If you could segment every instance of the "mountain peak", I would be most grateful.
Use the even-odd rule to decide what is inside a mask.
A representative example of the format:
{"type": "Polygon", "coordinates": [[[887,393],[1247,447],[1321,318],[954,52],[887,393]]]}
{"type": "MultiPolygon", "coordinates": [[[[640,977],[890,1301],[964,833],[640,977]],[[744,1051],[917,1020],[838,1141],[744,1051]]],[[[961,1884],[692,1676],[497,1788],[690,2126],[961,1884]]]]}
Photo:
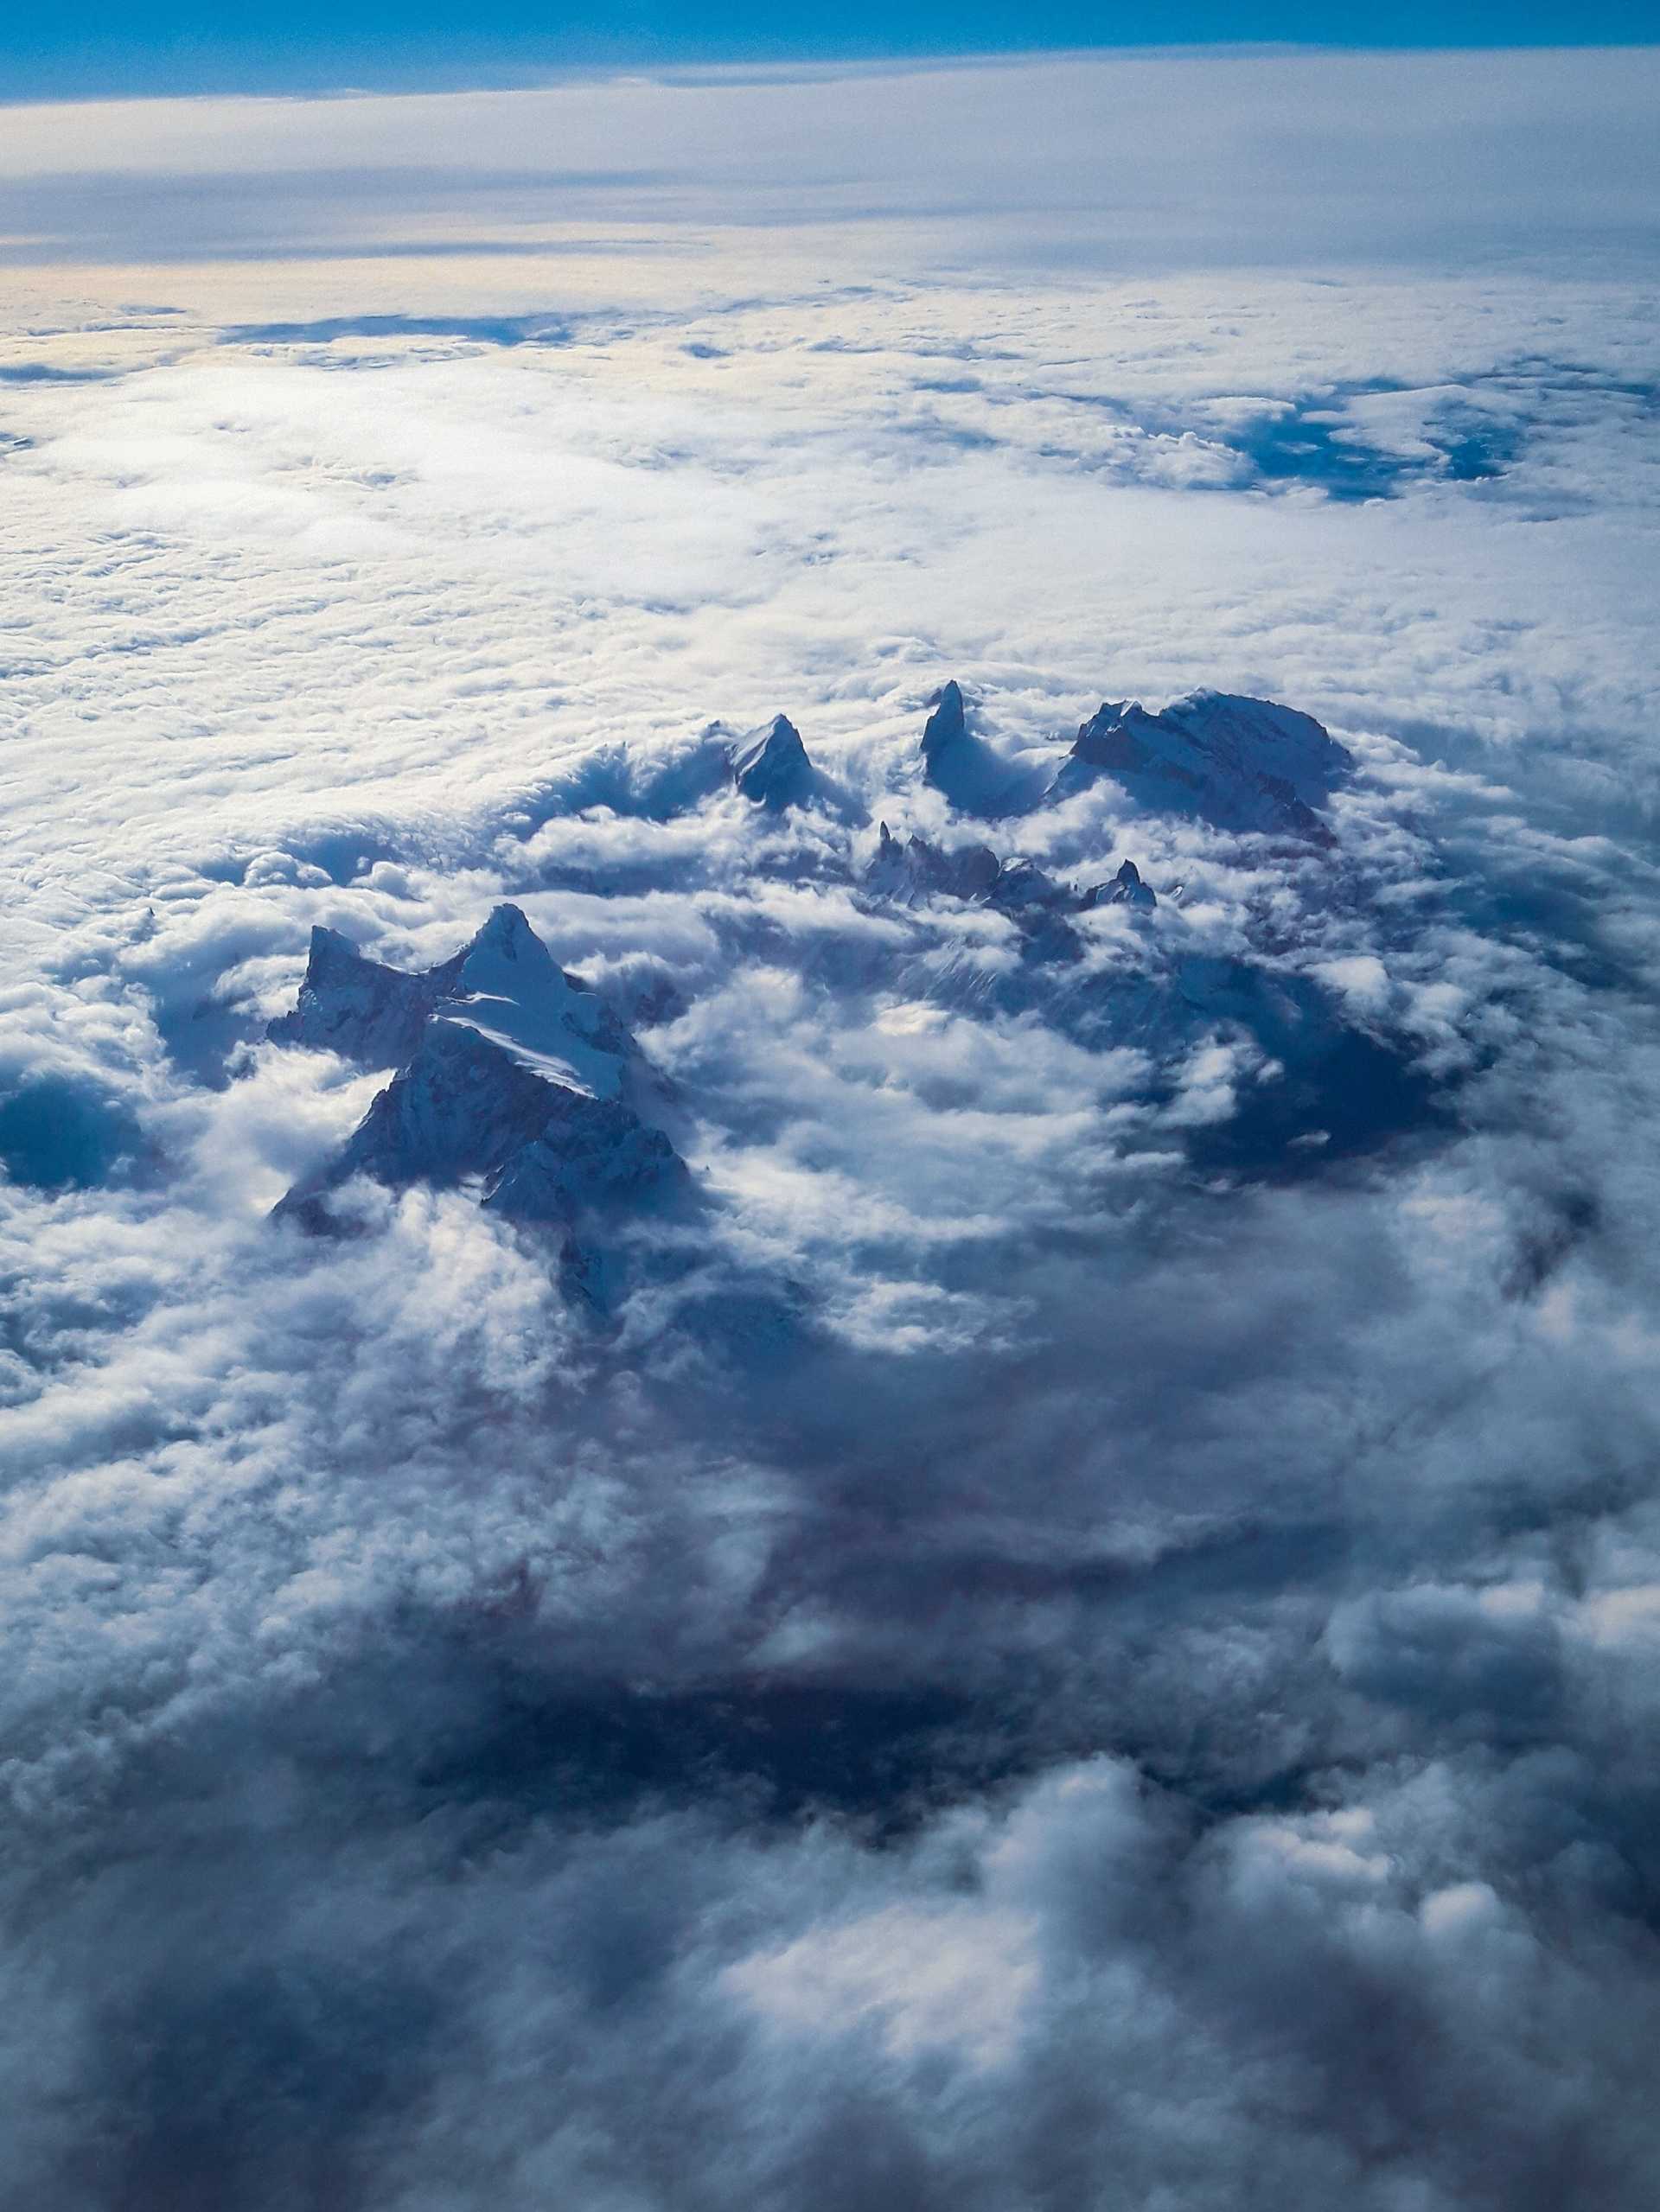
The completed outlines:
{"type": "Polygon", "coordinates": [[[1134,862],[1126,857],[1110,882],[1092,887],[1085,895],[1082,903],[1086,909],[1111,905],[1127,905],[1143,911],[1155,910],[1159,902],[1156,894],[1143,880],[1134,862]]]}
{"type": "Polygon", "coordinates": [[[986,819],[1022,811],[1028,797],[1023,772],[968,726],[967,704],[960,684],[952,679],[939,689],[923,729],[920,746],[923,780],[956,809],[986,819]]]}
{"type": "Polygon", "coordinates": [[[751,801],[776,812],[802,803],[811,796],[814,786],[814,768],[798,730],[786,716],[776,715],[763,734],[752,737],[730,754],[732,780],[737,790],[751,801]]]}
{"type": "Polygon", "coordinates": [[[370,1068],[401,1065],[414,1051],[441,988],[435,977],[392,969],[367,957],[343,934],[319,924],[311,930],[307,966],[294,1009],[268,1023],[267,1035],[272,1042],[334,1052],[370,1068]]]}
{"type": "Polygon", "coordinates": [[[1353,764],[1350,756],[1313,717],[1274,702],[1199,689],[1154,714],[1138,701],[1107,701],[1079,730],[1072,751],[1050,788],[1054,797],[1067,798],[1105,774],[1123,785],[1133,799],[1151,810],[1194,814],[1221,828],[1328,841],[1330,834],[1318,817],[1337,783],[1353,764]]]}
{"type": "Polygon", "coordinates": [[[367,1068],[401,1068],[409,1063],[433,1026],[467,1027],[488,1039],[527,1069],[604,1099],[618,1096],[636,1050],[631,1038],[600,997],[557,964],[518,905],[501,902],[460,951],[433,969],[412,973],[369,959],[333,929],[314,929],[307,970],[295,1009],[267,1026],[272,1042],[331,1049],[367,1068]]]}
{"type": "Polygon", "coordinates": [[[315,1176],[290,1193],[278,1212],[313,1228],[335,1226],[328,1195],[359,1174],[394,1188],[419,1181],[450,1186],[482,1178],[484,1202],[514,1218],[573,1224],[590,1213],[635,1210],[683,1188],[686,1170],[667,1138],[642,1122],[625,1096],[638,1059],[634,1040],[602,999],[556,963],[520,907],[500,902],[459,953],[428,972],[412,974],[367,959],[334,931],[316,932],[298,1007],[269,1028],[274,1041],[326,1045],[365,1062],[398,1070],[345,1147],[315,1176]]]}
{"type": "Polygon", "coordinates": [[[600,1098],[615,1097],[621,1089],[632,1042],[595,993],[558,965],[519,907],[505,902],[495,907],[450,973],[449,985],[435,1010],[436,1019],[472,1028],[512,1055],[520,1065],[550,1080],[572,1085],[600,1098]]]}
{"type": "Polygon", "coordinates": [[[466,949],[480,947],[498,948],[516,958],[522,950],[534,947],[534,952],[548,957],[523,910],[514,904],[504,902],[495,905],[466,949]]]}
{"type": "Polygon", "coordinates": [[[924,760],[931,765],[942,749],[956,743],[966,736],[966,711],[962,692],[956,679],[948,679],[941,689],[923,730],[921,747],[924,760]]]}

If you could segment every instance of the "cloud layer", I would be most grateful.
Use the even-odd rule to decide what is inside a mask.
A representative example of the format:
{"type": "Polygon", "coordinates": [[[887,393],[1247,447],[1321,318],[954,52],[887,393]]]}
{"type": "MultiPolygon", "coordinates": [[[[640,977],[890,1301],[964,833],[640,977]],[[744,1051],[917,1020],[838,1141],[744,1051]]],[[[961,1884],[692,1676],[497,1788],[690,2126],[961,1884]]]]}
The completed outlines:
{"type": "MultiPolygon", "coordinates": [[[[1099,132],[1106,77],[1038,64],[927,76],[550,92],[541,103],[286,110],[97,118],[143,223],[28,118],[6,143],[27,257],[0,357],[8,608],[0,1103],[6,1852],[0,2078],[18,2196],[67,2208],[852,2207],[1322,2206],[1414,2212],[1652,2203],[1655,1943],[1656,1295],[1652,321],[1621,132],[1536,256],[1377,267],[1355,204],[1310,217],[1307,144],[1280,182],[1298,237],[1193,230],[1156,194],[1123,260],[1108,220],[1024,199],[1032,104],[1099,132]],[[444,960],[507,899],[637,1036],[700,1197],[695,1229],[641,1226],[633,1291],[605,1311],[467,1189],[363,1189],[358,1236],[310,1240],[268,1217],[360,1122],[383,1076],[269,1040],[319,924],[409,971],[444,960]],[[1204,684],[1317,713],[1353,755],[1320,841],[1235,834],[1103,779],[1040,801],[1086,716],[1204,684]],[[461,165],[516,166],[521,126],[584,174],[625,113],[630,165],[703,164],[698,191],[597,183],[555,240],[544,176],[525,233],[459,192],[461,165]],[[882,825],[1083,889],[1133,859],[1159,906],[1041,908],[876,875],[882,825]],[[1310,1025],[1367,1051],[1364,1128],[1275,1118],[1310,1025]],[[923,720],[952,675],[1006,813],[973,817],[923,772],[923,720]],[[820,775],[807,807],[754,806],[722,764],[785,711],[820,775]],[[403,183],[374,252],[364,211],[415,131],[445,229],[414,236],[403,183]],[[212,220],[140,256],[149,176],[198,178],[212,220]],[[764,119],[713,181],[706,146],[739,114],[764,119]],[[857,111],[882,194],[838,151],[857,111]]],[[[1242,80],[1363,132],[1408,167],[1425,152],[1395,109],[1357,120],[1352,64],[1143,63],[1117,138],[1156,137],[1167,82],[1223,174],[1242,80]]],[[[1552,180],[1514,153],[1545,65],[1502,61],[1469,161],[1492,163],[1486,239],[1523,239],[1552,180]]],[[[1417,63],[1440,109],[1462,115],[1467,65],[1417,63]]]]}
{"type": "MultiPolygon", "coordinates": [[[[1414,54],[1257,51],[1094,54],[900,65],[673,70],[460,94],[60,104],[10,110],[0,180],[12,257],[175,261],[205,255],[507,250],[570,240],[571,226],[599,225],[635,248],[680,226],[917,225],[931,234],[932,255],[974,272],[1011,263],[1159,272],[1194,265],[1458,261],[1496,252],[1625,266],[1653,248],[1655,51],[1414,54]]],[[[891,235],[867,265],[893,268],[891,235]]]]}

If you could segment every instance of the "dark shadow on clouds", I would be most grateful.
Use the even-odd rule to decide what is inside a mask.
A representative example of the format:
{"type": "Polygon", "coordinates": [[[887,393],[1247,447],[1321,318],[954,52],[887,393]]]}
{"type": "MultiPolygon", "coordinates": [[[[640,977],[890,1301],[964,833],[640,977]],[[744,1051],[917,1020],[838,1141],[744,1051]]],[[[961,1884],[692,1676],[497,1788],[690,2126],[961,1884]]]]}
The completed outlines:
{"type": "Polygon", "coordinates": [[[27,1081],[0,1100],[0,1168],[12,1182],[50,1194],[87,1188],[107,1181],[133,1163],[144,1149],[144,1137],[136,1119],[118,1101],[87,1080],[44,1074],[27,1081]]]}

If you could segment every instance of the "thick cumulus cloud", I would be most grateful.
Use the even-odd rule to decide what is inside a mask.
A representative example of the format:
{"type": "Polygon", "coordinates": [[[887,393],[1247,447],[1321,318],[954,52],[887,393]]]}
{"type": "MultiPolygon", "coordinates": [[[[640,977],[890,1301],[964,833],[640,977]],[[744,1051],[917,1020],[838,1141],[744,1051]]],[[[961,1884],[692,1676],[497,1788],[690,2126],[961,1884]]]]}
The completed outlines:
{"type": "MultiPolygon", "coordinates": [[[[1619,182],[1644,157],[1591,63],[1552,80],[1611,116],[1592,253],[1364,270],[1367,214],[1271,176],[1299,266],[1243,273],[1239,243],[1160,211],[1123,260],[1013,190],[1000,137],[974,169],[957,121],[1072,79],[1052,65],[834,85],[613,89],[661,122],[654,183],[584,176],[555,238],[545,185],[460,194],[476,108],[422,104],[443,226],[394,170],[412,111],[374,104],[100,124],[105,165],[206,182],[248,228],[242,258],[144,266],[73,132],[8,137],[21,275],[0,367],[8,592],[0,1060],[3,1891],[0,2071],[12,2193],[69,2212],[607,2207],[1362,2207],[1371,2212],[1651,2204],[1657,1918],[1656,1106],[1651,272],[1619,182]],[[617,1229],[633,1287],[608,1307],[469,1188],[357,1189],[348,1236],[307,1237],[271,1210],[340,1150],[386,1074],[268,1040],[320,926],[406,971],[445,961],[506,899],[637,1036],[697,1209],[617,1229]],[[1204,684],[1318,713],[1352,756],[1315,839],[1235,834],[1102,780],[1050,792],[1075,730],[1101,701],[1204,684]],[[812,755],[811,804],[773,811],[732,790],[727,750],[784,711],[812,755]],[[948,676],[969,701],[956,778],[923,762],[923,724],[948,676]],[[705,138],[737,95],[767,130],[722,169],[705,138]],[[281,166],[288,219],[328,220],[327,261],[270,228],[281,166]],[[834,118],[863,99],[878,124],[859,175],[834,118]],[[1158,906],[1082,901],[1132,859],[1158,906]],[[897,192],[888,111],[917,124],[897,192]]],[[[1540,176],[1515,168],[1528,70],[1409,64],[1472,122],[1483,236],[1516,245],[1540,176]]],[[[1157,64],[1236,150],[1255,127],[1216,87],[1354,112],[1345,65],[1157,64]]],[[[494,110],[498,169],[578,94],[494,110]]]]}

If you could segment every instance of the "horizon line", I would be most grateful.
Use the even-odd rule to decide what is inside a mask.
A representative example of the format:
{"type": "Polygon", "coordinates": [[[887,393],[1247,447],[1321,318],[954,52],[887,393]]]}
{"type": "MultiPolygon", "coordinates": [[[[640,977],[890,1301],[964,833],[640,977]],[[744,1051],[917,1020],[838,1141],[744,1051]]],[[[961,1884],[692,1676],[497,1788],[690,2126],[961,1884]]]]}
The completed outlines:
{"type": "Polygon", "coordinates": [[[548,61],[497,74],[457,76],[453,81],[341,81],[278,86],[254,84],[174,89],[153,86],[0,94],[0,112],[48,109],[207,105],[231,101],[271,105],[535,93],[587,84],[647,83],[697,85],[782,84],[1065,62],[1313,60],[1384,60],[1512,56],[1651,56],[1660,53],[1659,35],[1652,40],[1573,39],[1389,42],[1282,40],[1126,40],[1109,43],[941,48],[927,51],[696,60],[616,57],[610,60],[548,61]]]}

